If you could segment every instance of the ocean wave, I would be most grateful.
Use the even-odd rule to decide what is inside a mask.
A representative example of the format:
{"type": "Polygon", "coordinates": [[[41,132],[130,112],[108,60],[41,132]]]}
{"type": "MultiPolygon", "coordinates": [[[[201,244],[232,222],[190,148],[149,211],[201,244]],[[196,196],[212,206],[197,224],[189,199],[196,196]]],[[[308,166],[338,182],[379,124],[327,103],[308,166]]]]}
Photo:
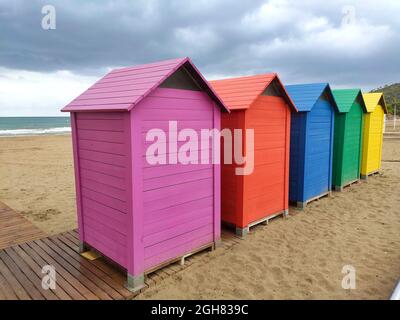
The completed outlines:
{"type": "Polygon", "coordinates": [[[56,127],[58,128],[37,129],[22,129],[4,130],[0,130],[0,136],[15,136],[32,135],[36,135],[57,134],[62,134],[71,132],[71,127],[56,127]]]}

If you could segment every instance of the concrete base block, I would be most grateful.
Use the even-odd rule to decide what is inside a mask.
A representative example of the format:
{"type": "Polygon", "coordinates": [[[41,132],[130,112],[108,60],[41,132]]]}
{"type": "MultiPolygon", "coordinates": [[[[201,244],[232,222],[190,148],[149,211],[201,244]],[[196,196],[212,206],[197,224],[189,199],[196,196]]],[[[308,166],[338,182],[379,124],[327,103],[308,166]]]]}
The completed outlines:
{"type": "Polygon", "coordinates": [[[378,174],[381,172],[378,170],[375,171],[371,172],[365,175],[366,174],[360,174],[361,181],[362,180],[368,180],[368,178],[378,174]]]}
{"type": "Polygon", "coordinates": [[[268,225],[270,220],[276,217],[281,216],[286,219],[289,215],[289,209],[285,209],[285,210],[279,212],[275,214],[267,216],[264,218],[258,220],[251,223],[247,226],[243,228],[236,227],[235,232],[236,236],[241,237],[239,238],[244,238],[249,232],[250,227],[253,227],[260,224],[264,225],[268,225]]]}
{"type": "Polygon", "coordinates": [[[128,274],[127,277],[127,282],[126,287],[129,291],[133,292],[137,292],[143,288],[145,287],[144,278],[144,274],[142,274],[135,276],[128,274]]]}
{"type": "Polygon", "coordinates": [[[342,192],[344,187],[342,186],[334,186],[334,191],[341,192],[342,192]]]}
{"type": "Polygon", "coordinates": [[[296,202],[296,207],[299,209],[304,209],[306,207],[307,203],[308,202],[296,202]]]}
{"type": "Polygon", "coordinates": [[[305,209],[308,204],[312,202],[317,201],[321,199],[326,196],[329,197],[333,196],[331,191],[327,191],[329,192],[324,193],[309,199],[303,202],[301,201],[296,202],[296,207],[299,209],[305,209]]]}
{"type": "Polygon", "coordinates": [[[249,227],[241,228],[236,227],[235,233],[237,237],[244,238],[249,232],[249,227]]]}
{"type": "Polygon", "coordinates": [[[214,245],[212,249],[215,250],[218,248],[220,248],[222,245],[222,241],[223,240],[219,239],[214,241],[214,245]]]}
{"type": "Polygon", "coordinates": [[[79,253],[83,253],[89,250],[89,249],[84,242],[79,242],[79,250],[78,248],[79,253]]]}

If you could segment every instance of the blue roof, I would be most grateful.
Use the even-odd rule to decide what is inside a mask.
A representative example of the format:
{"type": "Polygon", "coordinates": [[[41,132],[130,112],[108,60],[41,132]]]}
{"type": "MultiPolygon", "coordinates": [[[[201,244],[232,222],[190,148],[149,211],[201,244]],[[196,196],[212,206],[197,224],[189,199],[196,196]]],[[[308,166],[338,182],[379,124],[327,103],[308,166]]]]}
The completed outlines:
{"type": "Polygon", "coordinates": [[[286,89],[293,101],[295,105],[299,112],[306,112],[311,111],[315,104],[322,94],[326,93],[331,101],[336,111],[338,111],[338,108],[330,87],[328,83],[314,83],[312,84],[303,84],[289,85],[285,86],[286,89]]]}

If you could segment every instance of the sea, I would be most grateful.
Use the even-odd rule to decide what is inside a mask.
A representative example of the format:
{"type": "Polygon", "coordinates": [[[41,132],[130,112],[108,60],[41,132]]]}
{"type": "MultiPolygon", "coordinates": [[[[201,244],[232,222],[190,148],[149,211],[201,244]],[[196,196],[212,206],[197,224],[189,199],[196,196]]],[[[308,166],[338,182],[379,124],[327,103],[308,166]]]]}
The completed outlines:
{"type": "Polygon", "coordinates": [[[70,121],[70,117],[0,117],[0,136],[16,136],[39,135],[62,134],[71,132],[70,121]]]}

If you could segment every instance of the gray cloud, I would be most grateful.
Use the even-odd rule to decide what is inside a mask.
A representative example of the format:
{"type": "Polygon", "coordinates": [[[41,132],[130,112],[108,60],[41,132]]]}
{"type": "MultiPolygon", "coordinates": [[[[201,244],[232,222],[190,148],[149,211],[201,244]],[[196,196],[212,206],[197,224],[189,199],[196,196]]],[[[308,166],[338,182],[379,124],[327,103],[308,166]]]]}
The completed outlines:
{"type": "Polygon", "coordinates": [[[66,70],[83,75],[101,75],[106,68],[129,65],[182,56],[190,56],[203,72],[210,77],[258,73],[272,71],[279,72],[286,83],[317,81],[328,81],[337,86],[355,85],[368,88],[399,80],[400,67],[398,59],[400,51],[400,23],[396,15],[400,8],[398,1],[383,1],[378,8],[375,1],[289,1],[281,0],[261,1],[158,1],[154,0],[116,1],[107,0],[31,1],[16,0],[12,2],[0,0],[0,66],[9,69],[27,70],[45,73],[66,70]],[[53,4],[57,11],[57,29],[49,31],[41,30],[41,7],[47,4],[53,4]],[[342,8],[350,3],[356,7],[356,25],[341,27],[342,8]]]}

